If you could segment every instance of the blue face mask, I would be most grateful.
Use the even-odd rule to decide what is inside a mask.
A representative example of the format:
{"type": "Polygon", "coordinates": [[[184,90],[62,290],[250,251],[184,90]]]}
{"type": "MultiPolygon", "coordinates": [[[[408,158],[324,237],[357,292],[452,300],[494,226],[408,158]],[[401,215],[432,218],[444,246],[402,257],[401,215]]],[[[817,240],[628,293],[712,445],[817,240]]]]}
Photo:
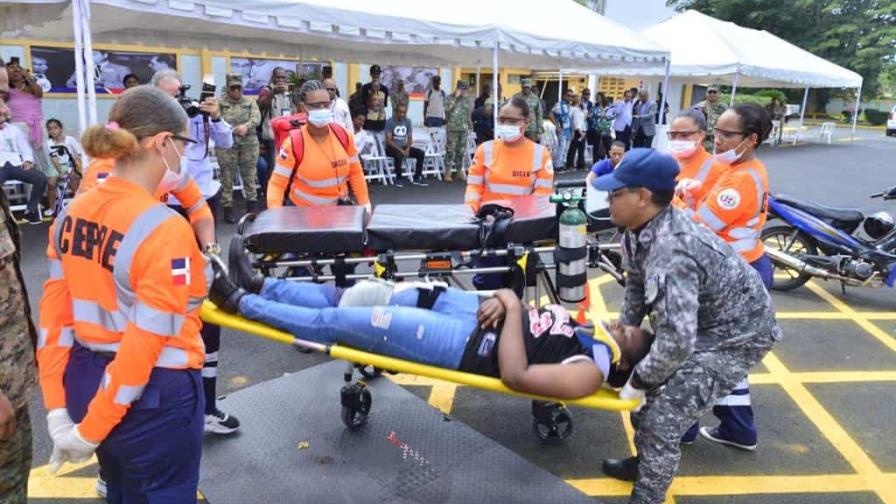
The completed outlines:
{"type": "Polygon", "coordinates": [[[328,124],[333,121],[334,117],[332,110],[328,109],[317,109],[311,110],[308,114],[308,121],[315,126],[320,127],[326,126],[328,124]]]}

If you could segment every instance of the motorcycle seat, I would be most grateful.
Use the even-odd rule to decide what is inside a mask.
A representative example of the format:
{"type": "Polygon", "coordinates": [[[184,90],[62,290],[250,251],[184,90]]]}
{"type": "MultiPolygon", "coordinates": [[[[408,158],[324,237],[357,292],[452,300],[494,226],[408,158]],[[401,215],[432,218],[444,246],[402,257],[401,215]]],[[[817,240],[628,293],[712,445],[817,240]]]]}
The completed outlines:
{"type": "Polygon", "coordinates": [[[831,207],[798,199],[782,194],[772,196],[778,202],[798,209],[829,222],[833,225],[850,233],[855,230],[860,223],[864,220],[865,216],[860,210],[853,208],[841,208],[831,207]]]}

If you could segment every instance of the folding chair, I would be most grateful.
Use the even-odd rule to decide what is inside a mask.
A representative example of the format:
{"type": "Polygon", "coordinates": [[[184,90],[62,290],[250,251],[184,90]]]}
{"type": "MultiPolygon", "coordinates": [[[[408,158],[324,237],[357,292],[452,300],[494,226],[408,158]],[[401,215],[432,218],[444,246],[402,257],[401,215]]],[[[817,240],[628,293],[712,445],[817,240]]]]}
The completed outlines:
{"type": "Polygon", "coordinates": [[[832,138],[836,125],[834,122],[823,122],[819,134],[819,139],[826,139],[826,144],[832,144],[832,138]]]}

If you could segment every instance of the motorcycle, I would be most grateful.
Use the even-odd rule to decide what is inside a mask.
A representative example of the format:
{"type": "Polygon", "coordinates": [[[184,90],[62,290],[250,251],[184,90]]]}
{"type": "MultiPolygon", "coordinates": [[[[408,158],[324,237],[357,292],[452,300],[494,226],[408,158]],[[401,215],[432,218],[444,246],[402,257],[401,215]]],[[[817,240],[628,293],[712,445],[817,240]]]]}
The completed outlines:
{"type": "MultiPolygon", "coordinates": [[[[866,287],[892,287],[896,281],[896,228],[893,217],[887,211],[867,215],[858,209],[829,207],[783,195],[770,195],[768,201],[768,222],[760,235],[774,268],[773,290],[787,291],[800,287],[813,277],[840,282],[844,294],[847,286],[866,287]]],[[[871,198],[896,199],[896,186],[886,191],[871,195],[871,198]]]]}

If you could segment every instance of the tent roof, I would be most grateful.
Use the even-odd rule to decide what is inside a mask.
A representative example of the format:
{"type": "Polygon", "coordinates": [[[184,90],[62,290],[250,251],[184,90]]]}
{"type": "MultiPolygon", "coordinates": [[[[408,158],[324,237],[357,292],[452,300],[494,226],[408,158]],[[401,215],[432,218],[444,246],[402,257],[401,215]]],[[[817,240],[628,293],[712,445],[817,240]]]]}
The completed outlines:
{"type": "MultiPolygon", "coordinates": [[[[738,86],[760,87],[859,87],[863,78],[858,74],[828,61],[777,37],[769,32],[741,27],[731,22],[721,21],[693,10],[689,10],[642,31],[644,37],[657,44],[668,48],[671,52],[670,76],[696,81],[732,83],[736,73],[738,86]]],[[[661,76],[665,73],[662,65],[656,65],[650,69],[606,69],[595,72],[606,75],[661,76]]]]}
{"type": "MultiPolygon", "coordinates": [[[[345,61],[362,61],[412,65],[476,65],[491,66],[494,43],[499,43],[501,67],[554,68],[567,66],[606,67],[647,67],[663,63],[669,52],[571,0],[552,2],[549,9],[539,0],[454,0],[449,4],[410,0],[259,0],[243,3],[214,0],[91,0],[91,31],[94,43],[134,43],[167,47],[205,47],[235,51],[280,53],[345,61]]],[[[26,0],[22,2],[0,2],[0,34],[57,40],[72,40],[72,0],[26,0]]]]}

